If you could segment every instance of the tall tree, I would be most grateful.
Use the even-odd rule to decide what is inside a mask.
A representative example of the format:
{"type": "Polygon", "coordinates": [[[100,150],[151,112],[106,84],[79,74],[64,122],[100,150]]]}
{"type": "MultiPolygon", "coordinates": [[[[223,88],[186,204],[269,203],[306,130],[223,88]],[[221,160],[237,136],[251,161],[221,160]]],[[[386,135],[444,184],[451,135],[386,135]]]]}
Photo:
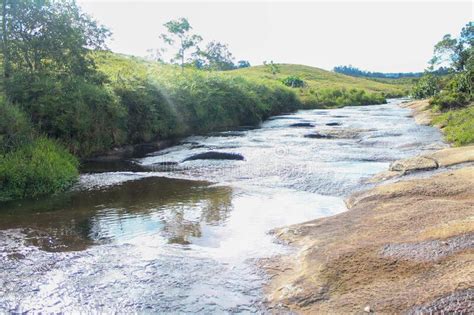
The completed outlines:
{"type": "Polygon", "coordinates": [[[204,67],[213,70],[222,70],[222,71],[234,69],[235,68],[234,61],[233,63],[234,58],[232,54],[229,50],[227,45],[216,41],[211,41],[213,42],[208,43],[205,50],[199,51],[198,55],[204,59],[202,63],[204,67]]]}
{"type": "Polygon", "coordinates": [[[171,46],[178,45],[178,50],[173,61],[180,61],[181,68],[184,68],[186,51],[190,50],[192,48],[196,48],[198,44],[202,41],[202,37],[200,35],[192,34],[191,32],[192,28],[190,24],[186,18],[178,18],[180,19],[170,21],[164,24],[166,28],[168,33],[164,33],[160,35],[160,38],[167,44],[171,46]]]}
{"type": "Polygon", "coordinates": [[[470,54],[471,56],[474,42],[474,22],[469,22],[463,28],[458,39],[449,34],[444,35],[441,41],[440,41],[435,45],[433,58],[429,62],[432,68],[436,65],[445,63],[449,63],[452,68],[457,71],[463,71],[467,64],[470,54]]]}
{"type": "Polygon", "coordinates": [[[4,75],[8,77],[11,71],[44,72],[66,73],[80,75],[93,71],[94,65],[89,53],[90,49],[106,49],[105,40],[110,34],[109,30],[99,24],[89,16],[81,11],[73,0],[56,1],[44,0],[3,0],[2,11],[2,44],[3,58],[6,73],[4,75]]]}

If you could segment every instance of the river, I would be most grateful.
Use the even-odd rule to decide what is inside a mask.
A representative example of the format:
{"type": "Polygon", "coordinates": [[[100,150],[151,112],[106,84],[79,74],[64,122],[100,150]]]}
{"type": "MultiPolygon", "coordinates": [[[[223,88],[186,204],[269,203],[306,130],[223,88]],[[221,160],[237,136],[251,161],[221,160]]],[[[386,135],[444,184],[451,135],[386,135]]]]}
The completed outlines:
{"type": "Polygon", "coordinates": [[[364,180],[386,169],[391,161],[445,146],[436,128],[416,125],[408,110],[397,106],[402,100],[390,100],[388,104],[327,110],[302,110],[295,113],[273,117],[258,127],[186,138],[180,144],[133,161],[142,171],[119,170],[82,174],[78,184],[69,193],[33,201],[13,202],[0,206],[0,312],[44,311],[49,312],[204,312],[265,312],[263,303],[265,275],[257,266],[258,259],[285,253],[291,249],[275,242],[268,232],[274,228],[336,214],[346,210],[343,199],[352,192],[371,187],[364,180]],[[211,151],[242,154],[244,161],[208,160],[182,161],[194,154],[211,151]]]}

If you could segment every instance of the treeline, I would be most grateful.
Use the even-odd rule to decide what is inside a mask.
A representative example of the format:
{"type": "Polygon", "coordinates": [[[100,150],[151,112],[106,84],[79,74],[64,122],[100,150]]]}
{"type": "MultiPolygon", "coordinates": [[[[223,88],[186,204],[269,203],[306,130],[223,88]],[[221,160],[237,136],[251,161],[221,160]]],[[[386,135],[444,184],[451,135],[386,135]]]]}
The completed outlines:
{"type": "MultiPolygon", "coordinates": [[[[333,68],[334,72],[356,77],[379,78],[393,79],[406,78],[418,78],[424,75],[422,72],[393,73],[389,73],[375,72],[365,71],[351,65],[347,66],[337,66],[333,68]]],[[[446,67],[441,67],[433,72],[433,74],[438,75],[444,75],[449,73],[450,69],[446,67]]]]}
{"type": "Polygon", "coordinates": [[[435,122],[445,126],[445,133],[448,140],[453,142],[458,145],[462,145],[474,143],[474,28],[474,22],[469,22],[462,29],[458,37],[447,34],[435,45],[433,57],[430,61],[430,66],[414,87],[411,93],[413,97],[418,99],[429,98],[432,109],[439,114],[435,122]],[[436,76],[436,66],[447,63],[449,66],[449,75],[442,77],[436,76]]]}
{"type": "Polygon", "coordinates": [[[78,158],[86,157],[106,151],[116,146],[182,136],[240,125],[255,125],[270,115],[297,109],[302,106],[294,91],[282,84],[259,80],[250,80],[220,73],[183,68],[122,57],[107,52],[104,43],[110,32],[79,9],[73,1],[28,1],[4,0],[2,8],[2,88],[0,100],[0,201],[37,196],[63,191],[72,185],[78,176],[78,158]]]}

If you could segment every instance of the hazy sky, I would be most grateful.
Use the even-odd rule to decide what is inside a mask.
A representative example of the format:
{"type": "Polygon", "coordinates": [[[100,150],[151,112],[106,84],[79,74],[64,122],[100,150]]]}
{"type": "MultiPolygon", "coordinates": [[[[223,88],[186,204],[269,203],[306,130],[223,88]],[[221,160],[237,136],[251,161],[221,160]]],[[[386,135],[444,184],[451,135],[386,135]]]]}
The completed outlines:
{"type": "Polygon", "coordinates": [[[236,60],[243,59],[249,60],[253,65],[260,64],[265,60],[273,60],[279,63],[294,63],[310,65],[330,70],[336,65],[351,64],[363,69],[372,71],[395,72],[422,71],[431,57],[434,44],[446,33],[458,34],[463,25],[473,18],[473,5],[471,1],[464,2],[448,1],[443,2],[429,1],[414,2],[410,1],[395,1],[362,2],[358,1],[304,2],[267,1],[263,2],[235,1],[205,2],[199,1],[104,1],[78,0],[81,7],[112,30],[113,36],[109,46],[113,51],[145,57],[147,49],[163,46],[158,37],[164,30],[163,24],[171,19],[187,17],[195,32],[203,36],[206,41],[215,40],[227,43],[236,60]]]}

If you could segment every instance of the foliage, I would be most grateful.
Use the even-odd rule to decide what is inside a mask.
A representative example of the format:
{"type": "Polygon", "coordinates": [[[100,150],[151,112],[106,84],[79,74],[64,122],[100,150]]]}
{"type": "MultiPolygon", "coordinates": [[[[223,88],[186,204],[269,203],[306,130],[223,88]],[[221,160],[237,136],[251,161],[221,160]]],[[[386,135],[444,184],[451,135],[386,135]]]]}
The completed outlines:
{"type": "Polygon", "coordinates": [[[184,67],[185,61],[185,55],[186,51],[196,47],[202,41],[202,37],[199,35],[190,33],[192,28],[189,22],[186,18],[178,18],[180,19],[170,21],[164,24],[169,34],[164,33],[160,35],[161,39],[167,44],[172,46],[178,43],[178,51],[172,61],[176,62],[179,61],[182,68],[184,67]]]}
{"type": "Polygon", "coordinates": [[[312,90],[310,91],[311,95],[304,105],[309,108],[321,108],[319,107],[327,108],[347,106],[364,105],[382,104],[386,102],[385,97],[381,94],[366,92],[365,90],[353,89],[348,90],[344,88],[339,89],[330,89],[312,90]]]}
{"type": "Polygon", "coordinates": [[[234,62],[233,61],[234,59],[231,52],[229,50],[227,45],[216,41],[212,41],[206,46],[205,50],[198,51],[197,55],[199,67],[197,68],[202,68],[212,70],[219,70],[223,71],[227,70],[231,70],[235,68],[234,62]]]}
{"type": "Polygon", "coordinates": [[[206,132],[242,125],[253,125],[272,114],[295,110],[301,105],[294,92],[280,83],[267,80],[246,78],[228,71],[222,72],[209,72],[185,68],[183,72],[179,71],[173,66],[148,62],[134,58],[121,57],[115,54],[98,54],[96,59],[99,69],[107,75],[110,81],[109,85],[119,98],[119,102],[127,109],[127,125],[126,129],[128,136],[127,143],[133,143],[206,132]]]}
{"type": "Polygon", "coordinates": [[[107,29],[81,11],[73,1],[55,1],[41,0],[37,1],[25,0],[5,0],[2,11],[2,42],[5,70],[5,76],[9,78],[11,71],[36,72],[46,72],[67,73],[84,76],[93,74],[93,63],[87,53],[89,49],[103,49],[105,40],[110,33],[107,29]]]}
{"type": "Polygon", "coordinates": [[[399,97],[407,94],[410,87],[409,83],[395,82],[397,83],[385,82],[379,82],[363,78],[357,78],[343,75],[308,66],[285,64],[278,64],[280,72],[274,75],[268,72],[266,66],[256,66],[242,69],[238,69],[228,72],[230,74],[240,75],[250,79],[263,79],[271,82],[280,83],[289,76],[294,76],[299,78],[304,81],[305,86],[293,89],[298,95],[305,108],[312,108],[336,106],[342,106],[351,104],[355,105],[364,104],[372,104],[383,103],[386,97],[399,97]],[[350,90],[364,91],[363,97],[356,93],[350,93],[350,90]],[[333,94],[337,95],[338,101],[336,102],[330,99],[333,94]],[[347,96],[347,100],[342,100],[347,96]]]}
{"type": "Polygon", "coordinates": [[[268,72],[275,76],[276,74],[281,72],[280,67],[280,66],[272,61],[269,62],[265,61],[263,63],[265,67],[268,72]]]}
{"type": "Polygon", "coordinates": [[[0,154],[8,152],[17,148],[31,140],[33,136],[33,129],[26,117],[25,113],[19,108],[1,99],[0,100],[0,154]]]}
{"type": "Polygon", "coordinates": [[[124,134],[123,127],[126,111],[109,88],[90,82],[81,77],[71,76],[57,76],[49,74],[40,74],[16,73],[7,83],[6,90],[12,102],[18,105],[28,115],[38,131],[59,140],[70,149],[70,151],[79,156],[87,156],[95,152],[99,152],[115,144],[123,142],[124,134]]]}
{"type": "Polygon", "coordinates": [[[287,86],[294,88],[303,87],[305,86],[305,82],[300,78],[296,76],[288,76],[282,80],[282,83],[286,85],[287,86]]]}
{"type": "Polygon", "coordinates": [[[429,74],[426,74],[420,79],[418,81],[415,85],[412,90],[412,96],[416,99],[421,99],[430,97],[435,95],[439,92],[440,88],[440,79],[433,75],[428,73],[429,74]]]}
{"type": "Polygon", "coordinates": [[[246,60],[239,60],[237,63],[237,68],[246,68],[251,66],[250,62],[246,60]]]}
{"type": "Polygon", "coordinates": [[[78,163],[76,159],[62,147],[54,142],[43,137],[41,137],[15,150],[0,155],[0,192],[0,201],[5,201],[14,199],[39,196],[63,191],[69,188],[74,182],[78,175],[77,169],[78,163]]]}
{"type": "Polygon", "coordinates": [[[451,34],[444,35],[443,39],[436,44],[434,48],[434,54],[430,62],[432,68],[436,65],[447,63],[456,71],[461,71],[465,70],[470,54],[472,54],[472,49],[474,42],[474,22],[468,22],[463,28],[458,38],[454,38],[451,34]]]}
{"type": "Polygon", "coordinates": [[[389,73],[375,72],[365,71],[351,65],[346,66],[335,66],[333,69],[334,72],[352,76],[360,77],[377,78],[413,78],[420,77],[424,74],[419,72],[397,73],[389,73]]]}
{"type": "Polygon", "coordinates": [[[442,114],[434,118],[433,123],[444,126],[443,131],[445,135],[446,140],[453,143],[457,146],[472,144],[474,143],[474,106],[472,105],[462,109],[452,110],[442,114]]]}

